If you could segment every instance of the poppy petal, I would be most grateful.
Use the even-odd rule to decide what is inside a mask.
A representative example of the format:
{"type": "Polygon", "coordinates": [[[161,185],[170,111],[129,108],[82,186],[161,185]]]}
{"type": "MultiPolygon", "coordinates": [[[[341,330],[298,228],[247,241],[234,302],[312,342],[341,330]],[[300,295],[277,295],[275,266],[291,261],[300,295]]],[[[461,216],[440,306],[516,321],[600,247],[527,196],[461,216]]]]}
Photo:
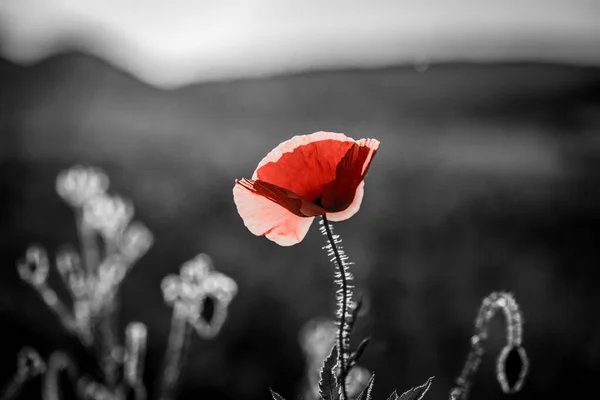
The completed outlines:
{"type": "Polygon", "coordinates": [[[356,142],[342,134],[329,132],[317,132],[310,135],[300,135],[282,143],[269,153],[259,164],[252,178],[273,184],[297,194],[311,202],[320,197],[324,186],[335,179],[337,165],[347,152],[356,142]]]}
{"type": "Polygon", "coordinates": [[[365,175],[369,165],[379,145],[378,141],[374,139],[362,139],[349,149],[337,166],[335,180],[329,183],[323,188],[322,201],[322,205],[327,211],[334,212],[339,212],[346,209],[353,201],[358,187],[365,175]]]}
{"type": "Polygon", "coordinates": [[[367,139],[360,139],[356,143],[362,147],[367,147],[371,150],[368,155],[363,165],[362,174],[363,179],[365,177],[372,160],[379,148],[380,142],[376,139],[371,138],[367,139]]]}
{"type": "Polygon", "coordinates": [[[309,217],[326,214],[326,212],[323,208],[286,189],[277,186],[260,180],[249,180],[245,178],[236,181],[236,185],[239,185],[252,192],[266,198],[271,201],[285,208],[289,211],[301,217],[309,217]]]}
{"type": "Polygon", "coordinates": [[[346,220],[350,218],[357,213],[360,208],[364,195],[364,181],[361,181],[357,188],[352,202],[347,208],[340,212],[328,213],[326,215],[328,220],[332,222],[337,222],[346,220]]]}
{"type": "Polygon", "coordinates": [[[254,235],[261,236],[265,236],[269,239],[282,246],[290,246],[298,243],[302,241],[306,235],[313,221],[314,217],[302,217],[294,214],[278,204],[263,196],[246,188],[237,182],[233,189],[234,202],[241,217],[245,225],[254,235]]]}

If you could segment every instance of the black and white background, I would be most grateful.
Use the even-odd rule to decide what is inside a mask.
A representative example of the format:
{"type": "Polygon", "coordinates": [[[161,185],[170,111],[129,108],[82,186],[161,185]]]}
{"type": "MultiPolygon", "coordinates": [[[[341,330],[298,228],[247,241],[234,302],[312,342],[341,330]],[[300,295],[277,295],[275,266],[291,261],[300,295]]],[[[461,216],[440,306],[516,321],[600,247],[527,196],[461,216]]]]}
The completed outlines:
{"type": "MultiPolygon", "coordinates": [[[[111,189],[134,201],[137,218],[152,230],[156,242],[125,279],[120,289],[119,329],[135,319],[149,326],[146,382],[156,381],[168,333],[171,310],[163,303],[160,280],[201,251],[210,254],[219,270],[235,279],[240,288],[221,334],[211,341],[194,338],[187,353],[188,363],[181,379],[180,399],[267,400],[269,386],[290,400],[299,396],[305,365],[297,334],[309,319],[334,315],[333,271],[323,250],[324,240],[315,225],[302,243],[286,249],[248,232],[234,207],[231,190],[236,178],[249,177],[262,157],[280,142],[298,134],[324,130],[380,139],[382,145],[368,173],[364,203],[356,216],[335,226],[354,265],[357,290],[368,298],[369,310],[357,327],[354,337],[372,336],[361,365],[376,373],[375,398],[422,383],[429,375],[437,377],[427,398],[446,399],[468,351],[473,321],[482,298],[496,289],[513,292],[524,314],[524,344],[532,364],[529,377],[518,399],[595,397],[600,363],[600,28],[600,4],[596,1],[349,1],[285,3],[276,1],[134,1],[2,0],[0,8],[0,386],[13,376],[17,351],[24,346],[34,346],[44,358],[57,348],[68,353],[93,375],[93,359],[67,334],[33,290],[19,279],[15,264],[30,243],[42,243],[51,254],[64,243],[78,242],[72,212],[55,193],[56,174],[74,164],[98,165],[111,177],[111,189]]],[[[471,399],[504,399],[494,377],[494,360],[503,344],[501,319],[492,328],[492,337],[472,388],[471,399]]],[[[23,398],[39,399],[41,382],[34,380],[22,391],[23,398]]],[[[58,274],[51,272],[50,283],[60,289],[58,274]]]]}

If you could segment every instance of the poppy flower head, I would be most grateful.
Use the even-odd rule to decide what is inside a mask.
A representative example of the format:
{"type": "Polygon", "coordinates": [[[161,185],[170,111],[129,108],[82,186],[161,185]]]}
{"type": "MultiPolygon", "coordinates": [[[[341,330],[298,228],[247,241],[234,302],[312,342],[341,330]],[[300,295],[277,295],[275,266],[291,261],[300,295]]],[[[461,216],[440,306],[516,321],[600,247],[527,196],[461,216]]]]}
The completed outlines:
{"type": "Polygon", "coordinates": [[[324,132],[317,132],[312,134],[296,136],[273,149],[258,165],[251,179],[237,180],[233,189],[234,201],[239,213],[248,229],[255,235],[264,236],[283,246],[289,246],[300,242],[305,236],[315,216],[324,215],[331,221],[341,221],[349,218],[359,210],[364,193],[364,178],[372,159],[379,147],[379,141],[372,139],[362,139],[357,141],[340,133],[324,132]]]}

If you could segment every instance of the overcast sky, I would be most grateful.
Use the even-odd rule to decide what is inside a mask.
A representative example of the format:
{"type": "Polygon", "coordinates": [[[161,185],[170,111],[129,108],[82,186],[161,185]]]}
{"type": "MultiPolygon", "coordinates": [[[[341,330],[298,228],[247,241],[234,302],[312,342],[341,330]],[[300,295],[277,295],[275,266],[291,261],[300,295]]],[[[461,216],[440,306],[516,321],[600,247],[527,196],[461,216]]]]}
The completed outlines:
{"type": "Polygon", "coordinates": [[[100,57],[148,82],[159,86],[170,87],[206,80],[265,75],[314,69],[380,66],[442,61],[484,60],[537,60],[600,65],[600,0],[329,0],[325,1],[243,0],[203,1],[199,0],[0,0],[0,48],[4,56],[19,63],[29,64],[60,51],[77,50],[100,57]]]}

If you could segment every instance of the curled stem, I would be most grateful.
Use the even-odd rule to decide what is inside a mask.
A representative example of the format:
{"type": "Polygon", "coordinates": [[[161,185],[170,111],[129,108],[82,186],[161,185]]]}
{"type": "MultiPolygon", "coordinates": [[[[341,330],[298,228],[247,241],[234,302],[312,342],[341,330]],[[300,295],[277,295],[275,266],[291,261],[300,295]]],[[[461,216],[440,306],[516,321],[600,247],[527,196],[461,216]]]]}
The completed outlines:
{"type": "Polygon", "coordinates": [[[506,326],[506,343],[497,360],[497,379],[504,393],[510,394],[517,392],[521,389],[528,371],[529,364],[527,356],[522,344],[522,316],[517,303],[511,293],[501,292],[493,292],[483,300],[476,319],[474,334],[471,338],[471,347],[461,374],[456,381],[457,386],[450,391],[450,400],[467,400],[472,377],[477,371],[484,353],[484,343],[488,336],[488,324],[500,309],[504,315],[506,326]],[[506,377],[505,365],[508,356],[513,350],[517,352],[522,364],[517,381],[511,386],[506,377]]]}
{"type": "Polygon", "coordinates": [[[0,393],[0,400],[12,400],[17,398],[25,384],[35,377],[45,372],[46,367],[39,355],[35,350],[29,347],[25,347],[17,354],[17,370],[10,381],[0,393]]]}
{"type": "Polygon", "coordinates": [[[159,392],[159,400],[173,400],[176,395],[179,375],[185,361],[184,356],[184,349],[188,346],[190,338],[191,328],[188,322],[188,314],[186,305],[181,302],[176,302],[173,309],[173,313],[165,358],[159,392]]]}
{"type": "Polygon", "coordinates": [[[321,228],[322,233],[327,236],[328,244],[325,248],[331,258],[331,261],[336,265],[337,269],[335,276],[335,281],[339,286],[337,292],[337,299],[338,309],[336,314],[337,318],[337,334],[338,362],[340,369],[340,374],[339,378],[341,391],[341,400],[348,399],[345,381],[347,373],[347,360],[349,352],[349,336],[351,327],[348,309],[352,297],[351,286],[347,283],[353,278],[348,270],[349,264],[345,255],[340,245],[341,241],[338,235],[333,235],[333,228],[329,223],[325,215],[322,215],[321,228]]]}

